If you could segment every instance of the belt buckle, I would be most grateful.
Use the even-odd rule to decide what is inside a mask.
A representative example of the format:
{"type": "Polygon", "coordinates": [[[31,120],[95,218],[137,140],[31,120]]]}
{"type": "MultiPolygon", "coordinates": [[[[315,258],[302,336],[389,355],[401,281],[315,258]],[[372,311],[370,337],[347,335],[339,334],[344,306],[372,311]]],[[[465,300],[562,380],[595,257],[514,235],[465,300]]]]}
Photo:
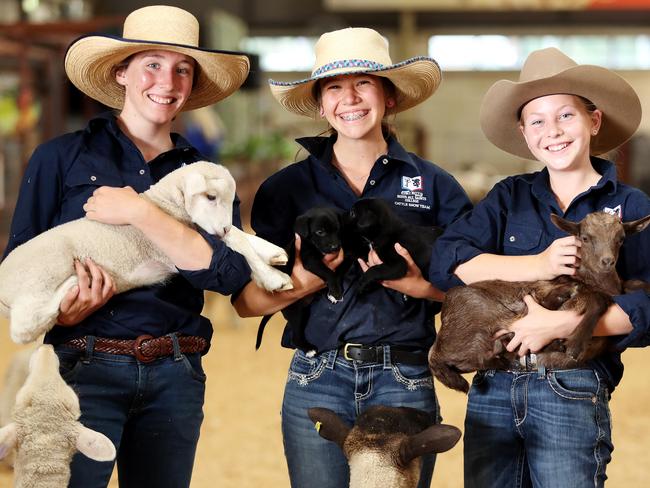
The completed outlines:
{"type": "Polygon", "coordinates": [[[138,337],[134,340],[133,351],[136,358],[138,360],[141,362],[146,363],[150,362],[156,359],[155,357],[151,356],[145,356],[141,349],[142,342],[150,340],[155,338],[151,335],[146,334],[138,337]]]}
{"type": "Polygon", "coordinates": [[[345,359],[349,361],[353,361],[354,359],[350,357],[349,358],[348,351],[349,347],[362,347],[362,344],[356,343],[346,343],[343,349],[343,355],[345,359]]]}

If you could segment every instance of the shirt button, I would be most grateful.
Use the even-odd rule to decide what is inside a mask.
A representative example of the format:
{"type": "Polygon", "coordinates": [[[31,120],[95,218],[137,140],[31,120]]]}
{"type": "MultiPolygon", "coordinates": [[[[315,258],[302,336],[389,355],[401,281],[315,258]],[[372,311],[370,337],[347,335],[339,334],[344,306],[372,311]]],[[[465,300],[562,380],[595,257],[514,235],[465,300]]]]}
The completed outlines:
{"type": "Polygon", "coordinates": [[[139,174],[142,175],[146,174],[145,173],[145,171],[146,170],[143,169],[139,170],[139,174]]]}
{"type": "Polygon", "coordinates": [[[376,180],[370,180],[369,183],[371,186],[374,186],[376,182],[374,181],[376,180]]]}
{"type": "Polygon", "coordinates": [[[516,240],[515,236],[510,236],[509,241],[511,242],[515,242],[516,240]]]}
{"type": "Polygon", "coordinates": [[[384,165],[388,164],[389,160],[386,158],[385,157],[382,161],[382,162],[384,165]]]}
{"type": "Polygon", "coordinates": [[[94,175],[91,175],[90,178],[91,181],[95,182],[97,179],[98,178],[94,175]]]}

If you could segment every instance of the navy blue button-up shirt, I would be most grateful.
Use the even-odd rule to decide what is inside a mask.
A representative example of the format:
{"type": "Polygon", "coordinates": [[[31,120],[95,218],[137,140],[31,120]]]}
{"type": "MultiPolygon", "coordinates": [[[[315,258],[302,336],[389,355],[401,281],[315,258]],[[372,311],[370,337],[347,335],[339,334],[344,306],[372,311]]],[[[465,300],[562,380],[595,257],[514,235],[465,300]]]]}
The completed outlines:
{"type": "MultiPolygon", "coordinates": [[[[361,197],[357,196],[331,162],[335,137],[300,138],[298,142],[311,154],[307,159],[289,166],[273,175],[262,184],[256,195],[252,211],[252,225],[258,236],[285,247],[294,237],[293,227],[296,217],[315,206],[329,206],[348,211],[359,198],[378,197],[390,202],[401,217],[416,225],[446,226],[471,207],[470,201],[461,187],[447,172],[407,151],[393,138],[388,140],[388,154],[379,158],[372,169],[361,197]]],[[[307,312],[306,338],[321,351],[335,348],[346,342],[366,344],[387,344],[426,349],[432,345],[435,335],[434,316],[439,309],[438,304],[424,300],[409,298],[395,291],[380,287],[361,296],[356,295],[356,284],[362,272],[356,264],[345,276],[343,301],[332,305],[327,298],[325,290],[315,294],[307,312]]],[[[283,346],[291,347],[290,328],[286,327],[283,339],[283,346]]]]}
{"type": "MultiPolygon", "coordinates": [[[[86,129],[61,136],[39,146],[32,155],[22,183],[11,227],[9,240],[5,255],[22,243],[55,226],[84,216],[83,205],[99,186],[130,186],[139,192],[145,191],[164,176],[182,165],[205,159],[187,141],[177,134],[171,134],[175,147],[147,163],[133,142],[121,132],[113,115],[108,113],[90,121],[86,129]]],[[[99,337],[132,339],[144,334],[150,334],[157,337],[172,332],[188,335],[200,335],[209,341],[213,330],[208,319],[201,316],[204,289],[229,294],[243,286],[249,279],[250,270],[243,257],[225,246],[220,240],[199,230],[214,249],[210,267],[204,270],[190,271],[181,270],[164,286],[138,288],[112,297],[103,307],[76,326],[70,327],[55,326],[47,335],[46,342],[57,344],[79,336],[94,335],[99,337]]],[[[234,206],[233,223],[240,225],[238,199],[234,206]]]]}
{"type": "MultiPolygon", "coordinates": [[[[554,213],[574,222],[581,220],[590,212],[604,210],[619,211],[624,221],[632,221],[650,214],[650,199],[641,191],[617,181],[615,167],[611,162],[594,157],[591,164],[602,176],[598,184],[576,197],[564,212],[560,209],[550,188],[548,170],[510,177],[497,184],[474,209],[450,226],[436,243],[434,252],[439,258],[431,264],[430,281],[443,290],[462,283],[453,273],[457,266],[482,253],[489,253],[505,255],[529,255],[541,253],[555,240],[567,235],[552,224],[549,214],[554,213]]],[[[614,297],[615,301],[629,315],[634,329],[629,335],[614,338],[617,350],[594,361],[593,366],[605,376],[613,388],[620,380],[624,371],[619,352],[628,347],[650,345],[650,298],[643,290],[614,297]]],[[[627,237],[621,249],[617,269],[622,279],[639,279],[650,282],[650,229],[627,237]]]]}

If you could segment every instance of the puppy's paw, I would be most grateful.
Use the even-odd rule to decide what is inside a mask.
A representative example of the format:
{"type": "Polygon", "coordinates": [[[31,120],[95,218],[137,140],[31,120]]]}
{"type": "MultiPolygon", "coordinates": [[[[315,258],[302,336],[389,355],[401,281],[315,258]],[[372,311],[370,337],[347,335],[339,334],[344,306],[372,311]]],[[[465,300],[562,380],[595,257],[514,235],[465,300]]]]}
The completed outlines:
{"type": "Polygon", "coordinates": [[[340,302],[344,299],[342,297],[338,298],[333,295],[330,293],[328,293],[327,296],[328,300],[332,303],[335,304],[340,302]]]}
{"type": "Polygon", "coordinates": [[[313,358],[316,354],[316,350],[312,349],[305,353],[305,356],[309,358],[313,358]]]}

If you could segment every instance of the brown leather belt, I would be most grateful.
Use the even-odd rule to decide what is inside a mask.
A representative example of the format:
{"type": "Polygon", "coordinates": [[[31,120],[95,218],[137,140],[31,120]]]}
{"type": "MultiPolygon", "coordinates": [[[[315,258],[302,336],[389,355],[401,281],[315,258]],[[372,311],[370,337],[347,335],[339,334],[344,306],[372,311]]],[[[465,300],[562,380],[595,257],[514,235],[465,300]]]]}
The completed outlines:
{"type": "MultiPolygon", "coordinates": [[[[164,336],[155,338],[150,335],[142,335],[134,340],[99,338],[94,338],[94,351],[111,354],[129,355],[134,356],[141,362],[149,362],[161,357],[169,356],[174,354],[173,339],[169,336],[164,336]]],[[[181,353],[199,353],[205,350],[208,344],[205,338],[198,336],[179,336],[178,339],[181,353]]],[[[88,342],[85,336],[71,340],[62,344],[65,347],[80,350],[86,350],[88,342]]]]}

